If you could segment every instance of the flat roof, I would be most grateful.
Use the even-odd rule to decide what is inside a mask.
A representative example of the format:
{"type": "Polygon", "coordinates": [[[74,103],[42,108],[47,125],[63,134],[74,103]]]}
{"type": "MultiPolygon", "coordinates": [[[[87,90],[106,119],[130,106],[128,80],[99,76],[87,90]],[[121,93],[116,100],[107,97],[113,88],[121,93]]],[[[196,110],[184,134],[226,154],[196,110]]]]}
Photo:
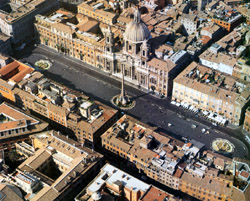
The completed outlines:
{"type": "Polygon", "coordinates": [[[150,187],[151,186],[147,184],[119,169],[109,164],[107,164],[102,168],[102,172],[96,180],[94,180],[88,188],[88,191],[95,192],[99,190],[102,186],[104,183],[108,183],[112,185],[112,184],[117,182],[117,181],[122,183],[124,187],[131,189],[134,191],[141,191],[146,192],[150,187]],[[107,175],[107,178],[104,176],[107,175]]]}

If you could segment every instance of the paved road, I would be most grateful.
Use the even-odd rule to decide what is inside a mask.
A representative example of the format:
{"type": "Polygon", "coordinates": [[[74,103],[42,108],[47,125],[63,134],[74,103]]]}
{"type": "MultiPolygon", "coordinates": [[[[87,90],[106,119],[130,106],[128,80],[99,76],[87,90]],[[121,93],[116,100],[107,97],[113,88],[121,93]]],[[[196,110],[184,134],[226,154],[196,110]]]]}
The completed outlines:
{"type": "MultiPolygon", "coordinates": [[[[239,129],[234,130],[222,127],[216,127],[202,117],[198,117],[177,107],[172,105],[165,99],[159,99],[149,94],[136,89],[130,86],[126,85],[127,94],[136,99],[136,106],[131,110],[126,113],[133,116],[140,120],[153,126],[157,126],[159,131],[162,131],[180,138],[185,137],[199,141],[205,144],[206,148],[211,149],[211,142],[216,138],[226,138],[235,145],[235,152],[231,156],[243,157],[247,156],[249,158],[248,152],[249,146],[243,143],[244,139],[239,129]],[[201,129],[205,128],[210,131],[209,135],[202,134],[201,129]],[[196,129],[191,128],[192,124],[198,125],[196,129]],[[172,126],[167,126],[170,122],[172,126]]],[[[120,81],[114,79],[107,74],[102,72],[98,72],[98,69],[93,70],[93,68],[77,60],[69,58],[43,46],[27,48],[25,51],[20,52],[18,58],[24,62],[28,62],[33,66],[36,60],[48,58],[54,65],[47,71],[42,71],[46,76],[50,78],[66,85],[71,88],[82,91],[88,95],[111,106],[110,100],[112,97],[120,92],[120,81]]]]}

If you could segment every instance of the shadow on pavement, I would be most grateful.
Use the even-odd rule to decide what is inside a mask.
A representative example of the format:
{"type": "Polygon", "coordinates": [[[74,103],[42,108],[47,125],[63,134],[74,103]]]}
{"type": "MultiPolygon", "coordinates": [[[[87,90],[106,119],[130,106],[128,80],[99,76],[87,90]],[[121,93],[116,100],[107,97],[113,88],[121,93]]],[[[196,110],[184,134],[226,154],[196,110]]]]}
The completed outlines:
{"type": "Polygon", "coordinates": [[[146,92],[148,93],[144,93],[142,94],[137,96],[131,97],[132,102],[133,101],[140,98],[141,97],[143,97],[151,94],[153,92],[146,92]]]}

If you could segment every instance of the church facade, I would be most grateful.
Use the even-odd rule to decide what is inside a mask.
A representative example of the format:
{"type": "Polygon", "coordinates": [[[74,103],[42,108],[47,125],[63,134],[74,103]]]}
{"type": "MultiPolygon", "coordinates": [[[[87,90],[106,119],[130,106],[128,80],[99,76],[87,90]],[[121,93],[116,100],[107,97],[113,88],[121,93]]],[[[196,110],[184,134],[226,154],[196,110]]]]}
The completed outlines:
{"type": "MultiPolygon", "coordinates": [[[[188,54],[184,51],[172,53],[171,57],[167,59],[162,57],[157,57],[152,47],[154,41],[148,28],[145,23],[141,20],[141,15],[139,10],[135,9],[134,16],[123,30],[119,25],[118,22],[111,26],[86,17],[81,15],[59,10],[51,16],[36,16],[36,21],[35,25],[38,42],[39,42],[67,55],[78,59],[94,67],[120,78],[122,77],[122,67],[124,67],[124,73],[125,81],[140,89],[144,89],[149,91],[153,91],[160,95],[167,96],[171,95],[172,89],[172,81],[185,66],[187,61],[188,54]],[[85,28],[88,26],[88,30],[85,28]]],[[[161,45],[165,46],[164,41],[161,45]]]]}

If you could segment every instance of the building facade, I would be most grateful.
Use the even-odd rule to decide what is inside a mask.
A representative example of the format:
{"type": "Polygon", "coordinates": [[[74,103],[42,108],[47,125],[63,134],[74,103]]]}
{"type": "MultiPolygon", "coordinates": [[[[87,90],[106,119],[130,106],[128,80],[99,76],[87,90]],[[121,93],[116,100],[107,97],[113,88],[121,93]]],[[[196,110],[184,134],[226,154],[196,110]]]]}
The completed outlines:
{"type": "Polygon", "coordinates": [[[243,129],[249,133],[250,133],[250,109],[249,106],[246,110],[245,115],[244,124],[243,125],[243,129]]]}
{"type": "Polygon", "coordinates": [[[70,90],[69,88],[53,82],[43,77],[43,74],[19,62],[15,61],[0,69],[0,91],[3,97],[15,103],[20,108],[31,111],[56,125],[70,133],[77,138],[79,142],[92,145],[99,141],[100,141],[100,136],[109,126],[115,122],[118,115],[118,111],[99,102],[90,100],[88,97],[79,92],[70,90]]]}
{"type": "Polygon", "coordinates": [[[249,4],[244,4],[246,5],[241,5],[237,7],[237,11],[240,13],[241,13],[242,16],[244,16],[245,20],[248,25],[250,25],[250,11],[249,4]]]}
{"type": "Polygon", "coordinates": [[[211,69],[201,65],[193,62],[178,76],[174,80],[173,94],[172,98],[178,101],[187,103],[203,110],[207,110],[221,115],[225,117],[229,122],[239,126],[243,122],[245,110],[250,101],[248,97],[249,93],[249,84],[244,83],[240,80],[228,75],[220,73],[211,69]]]}
{"type": "Polygon", "coordinates": [[[118,120],[114,125],[101,136],[102,140],[102,147],[108,151],[113,153],[127,160],[132,167],[136,167],[140,172],[145,174],[149,177],[165,185],[175,189],[179,189],[179,180],[183,172],[179,164],[184,156],[184,150],[182,150],[183,143],[174,139],[169,138],[169,136],[165,136],[155,132],[153,129],[129,116],[125,115],[118,120]]]}
{"type": "MultiPolygon", "coordinates": [[[[154,90],[158,93],[167,96],[171,95],[172,80],[183,68],[187,61],[188,54],[181,52],[176,52],[169,58],[165,59],[152,56],[154,53],[151,47],[156,39],[152,38],[151,34],[146,25],[142,22],[140,12],[135,11],[133,20],[127,20],[126,29],[120,28],[125,26],[119,22],[114,23],[113,18],[109,20],[97,15],[94,21],[91,15],[99,13],[91,11],[92,14],[87,13],[87,11],[80,11],[76,15],[67,11],[59,10],[49,16],[45,16],[37,15],[35,24],[38,41],[56,50],[64,53],[69,56],[74,57],[99,69],[109,73],[119,78],[122,78],[122,65],[124,66],[125,80],[135,86],[148,90],[154,90]]],[[[81,9],[84,4],[82,5],[77,6],[81,9]]]]}
{"type": "Polygon", "coordinates": [[[160,199],[172,201],[178,201],[179,199],[168,193],[151,185],[145,183],[123,171],[107,163],[101,170],[97,177],[92,181],[90,183],[75,199],[77,201],[105,200],[114,201],[118,198],[119,199],[123,199],[129,201],[151,201],[157,198],[158,200],[160,199]]]}
{"type": "Polygon", "coordinates": [[[0,53],[7,55],[11,55],[12,54],[12,50],[10,41],[10,37],[9,37],[2,33],[0,33],[0,53]]]}
{"type": "Polygon", "coordinates": [[[214,22],[220,26],[224,28],[229,32],[230,32],[241,23],[242,19],[242,18],[241,14],[231,7],[224,3],[225,2],[220,1],[219,4],[215,4],[217,5],[212,7],[215,8],[210,11],[209,12],[212,22],[214,22]]]}
{"type": "Polygon", "coordinates": [[[10,57],[4,54],[0,53],[0,69],[13,61],[10,57]]]}
{"type": "Polygon", "coordinates": [[[188,34],[189,35],[193,34],[197,29],[199,25],[199,21],[197,16],[195,15],[189,14],[185,14],[183,13],[181,17],[181,20],[180,20],[183,26],[183,29],[184,33],[188,34]]]}
{"type": "Polygon", "coordinates": [[[43,122],[32,117],[24,113],[24,111],[17,110],[15,107],[5,103],[2,103],[0,106],[0,150],[8,150],[13,149],[15,148],[15,144],[16,142],[29,141],[29,136],[36,133],[40,132],[48,128],[48,123],[43,122]]]}
{"type": "Polygon", "coordinates": [[[194,140],[190,140],[190,142],[184,143],[172,138],[166,134],[160,133],[156,133],[153,129],[129,116],[124,115],[108,130],[102,136],[102,146],[106,149],[107,153],[114,154],[128,161],[128,168],[134,167],[141,173],[173,189],[179,190],[200,200],[211,201],[227,200],[234,201],[242,200],[247,201],[250,190],[249,181],[250,170],[248,161],[235,158],[233,160],[208,150],[205,150],[204,144],[194,140]]]}
{"type": "MultiPolygon", "coordinates": [[[[78,185],[84,183],[86,179],[88,179],[94,176],[96,171],[100,168],[102,161],[102,155],[81,145],[81,144],[66,137],[54,131],[48,131],[32,136],[32,143],[34,150],[33,155],[29,157],[17,168],[16,172],[13,173],[12,178],[15,178],[15,184],[21,188],[26,194],[25,198],[32,201],[39,200],[65,200],[68,194],[78,194],[75,190],[78,185]]],[[[21,152],[26,149],[23,149],[18,151],[21,152]]],[[[29,147],[27,151],[30,151],[29,147]]]]}
{"type": "MultiPolygon", "coordinates": [[[[0,31],[11,38],[11,42],[16,45],[19,45],[24,42],[30,41],[30,40],[34,35],[34,28],[33,24],[34,24],[35,15],[40,14],[44,14],[48,12],[50,12],[56,9],[58,9],[59,5],[58,0],[42,0],[44,1],[36,0],[22,1],[17,0],[19,1],[15,1],[13,7],[16,7],[16,9],[10,10],[11,11],[7,12],[4,10],[0,10],[1,15],[0,20],[0,31]]],[[[7,2],[7,4],[10,4],[14,2],[7,2]]]]}

